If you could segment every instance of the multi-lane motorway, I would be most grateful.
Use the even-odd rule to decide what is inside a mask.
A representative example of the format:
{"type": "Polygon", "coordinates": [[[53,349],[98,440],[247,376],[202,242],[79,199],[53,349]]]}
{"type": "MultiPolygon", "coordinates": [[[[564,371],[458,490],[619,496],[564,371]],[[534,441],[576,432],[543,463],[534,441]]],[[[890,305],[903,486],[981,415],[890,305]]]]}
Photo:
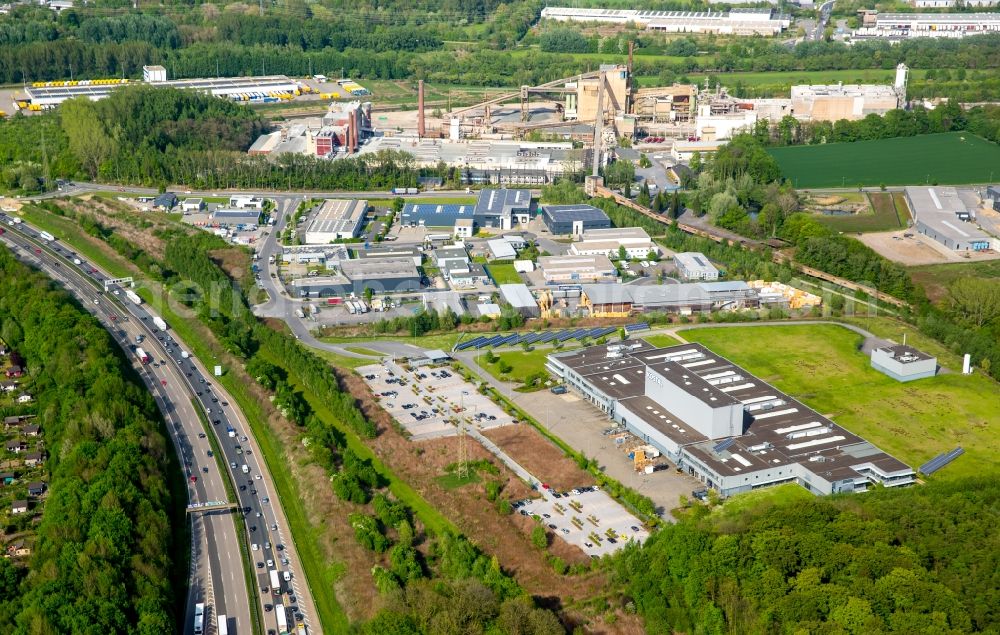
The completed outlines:
{"type": "Polygon", "coordinates": [[[244,416],[221,387],[216,386],[202,361],[181,353],[191,350],[168,331],[160,331],[152,323],[156,316],[146,304],[136,305],[125,299],[123,289],[111,284],[106,294],[103,286],[111,277],[82,259],[65,246],[43,240],[36,229],[0,214],[0,227],[6,230],[0,238],[23,260],[35,266],[63,284],[102,323],[134,361],[136,342],[152,358],[148,364],[135,363],[165,417],[173,442],[186,472],[189,505],[236,502],[235,509],[192,510],[192,559],[185,633],[193,632],[195,604],[206,604],[206,634],[217,632],[219,616],[225,616],[229,633],[247,634],[256,632],[251,613],[251,601],[258,605],[266,632],[277,626],[275,611],[280,602],[288,617],[288,624],[301,624],[309,634],[320,632],[312,597],[304,578],[283,512],[270,477],[244,416]],[[280,572],[282,595],[274,595],[268,573],[272,568],[280,572]],[[239,531],[250,547],[251,562],[243,562],[239,531]],[[231,481],[238,500],[228,501],[225,480],[231,481]],[[215,457],[208,435],[214,435],[223,456],[215,457]],[[247,588],[244,566],[253,570],[253,588],[247,588]],[[211,423],[207,430],[195,408],[200,408],[211,423]]]}

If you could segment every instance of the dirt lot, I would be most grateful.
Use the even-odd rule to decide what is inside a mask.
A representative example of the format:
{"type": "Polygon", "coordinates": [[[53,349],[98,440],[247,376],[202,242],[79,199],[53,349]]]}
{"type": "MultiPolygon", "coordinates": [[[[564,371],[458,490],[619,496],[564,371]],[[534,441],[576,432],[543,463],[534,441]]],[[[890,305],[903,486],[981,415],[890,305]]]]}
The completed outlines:
{"type": "Polygon", "coordinates": [[[531,473],[555,489],[560,491],[597,484],[591,475],[578,467],[575,461],[565,456],[562,451],[529,425],[520,424],[484,431],[484,435],[488,437],[531,473]]]}
{"type": "MultiPolygon", "coordinates": [[[[642,633],[641,622],[633,616],[619,615],[614,626],[603,625],[599,616],[582,614],[577,607],[588,599],[601,597],[608,592],[606,575],[599,571],[573,576],[558,576],[544,559],[546,554],[531,545],[529,537],[533,524],[532,519],[516,514],[501,516],[486,498],[483,482],[446,490],[437,480],[448,465],[458,461],[460,439],[453,437],[410,443],[392,425],[392,417],[375,403],[367,385],[359,376],[338,371],[342,386],[354,395],[366,416],[377,424],[379,435],[370,445],[378,456],[389,464],[397,476],[409,484],[437,509],[443,511],[470,539],[487,553],[496,556],[504,570],[512,574],[523,587],[546,607],[563,610],[568,622],[587,625],[587,633],[642,633]]],[[[478,444],[467,442],[469,460],[490,459],[501,469],[502,496],[514,500],[530,497],[533,492],[478,444]]],[[[561,540],[553,540],[548,552],[571,564],[589,560],[580,549],[561,540]]],[[[570,479],[572,472],[567,469],[563,476],[570,479]]],[[[570,462],[573,469],[583,477],[583,473],[570,462]]],[[[515,453],[517,460],[525,458],[515,453]]]]}
{"type": "Polygon", "coordinates": [[[907,266],[988,260],[1000,258],[1000,253],[993,251],[981,252],[970,254],[970,258],[965,258],[941,245],[929,238],[911,230],[901,230],[892,232],[866,233],[856,238],[881,255],[893,261],[907,266]],[[910,238],[904,237],[904,233],[912,234],[910,238]]]}

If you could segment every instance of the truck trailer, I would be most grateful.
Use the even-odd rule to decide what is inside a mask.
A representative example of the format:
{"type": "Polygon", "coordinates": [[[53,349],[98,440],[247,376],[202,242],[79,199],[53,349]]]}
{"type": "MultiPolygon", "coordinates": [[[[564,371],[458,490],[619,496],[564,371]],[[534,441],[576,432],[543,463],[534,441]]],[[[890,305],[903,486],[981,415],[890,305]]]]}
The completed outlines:
{"type": "Polygon", "coordinates": [[[139,360],[141,364],[146,364],[150,363],[151,359],[147,353],[140,347],[137,347],[135,351],[137,359],[139,360]]]}
{"type": "Polygon", "coordinates": [[[272,568],[269,572],[269,575],[271,583],[272,593],[275,595],[280,595],[282,591],[281,586],[280,578],[277,570],[272,568]]]}
{"type": "Polygon", "coordinates": [[[165,321],[161,317],[155,316],[157,317],[153,317],[153,322],[156,327],[163,331],[167,331],[168,327],[165,321]]]}
{"type": "Polygon", "coordinates": [[[140,305],[142,302],[142,300],[134,291],[126,289],[125,292],[126,297],[132,302],[137,305],[140,305]]]}

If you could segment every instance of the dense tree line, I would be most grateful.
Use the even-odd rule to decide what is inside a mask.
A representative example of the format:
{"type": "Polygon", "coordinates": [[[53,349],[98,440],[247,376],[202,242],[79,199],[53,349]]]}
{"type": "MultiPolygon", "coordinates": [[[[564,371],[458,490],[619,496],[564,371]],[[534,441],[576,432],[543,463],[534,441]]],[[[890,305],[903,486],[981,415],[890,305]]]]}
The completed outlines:
{"type": "Polygon", "coordinates": [[[710,517],[700,505],[687,518],[654,534],[642,548],[628,547],[616,564],[618,577],[652,634],[684,632],[716,633],[751,632],[892,633],[898,634],[992,632],[1000,622],[999,546],[995,529],[1000,489],[990,477],[939,482],[903,490],[877,490],[861,496],[831,496],[800,502],[773,505],[728,517],[710,517]]]}
{"type": "Polygon", "coordinates": [[[72,632],[162,633],[175,631],[184,585],[184,563],[171,559],[187,549],[181,544],[183,511],[173,519],[183,501],[182,485],[168,482],[167,470],[176,476],[180,471],[153,401],[105,330],[43,276],[18,263],[9,252],[0,248],[0,332],[29,361],[36,412],[48,448],[49,494],[46,498],[27,575],[0,558],[0,578],[7,583],[0,604],[0,619],[5,633],[72,632]]]}
{"type": "MultiPolygon", "coordinates": [[[[415,7],[392,3],[354,7],[286,0],[259,16],[255,12],[173,9],[159,15],[102,13],[80,8],[57,15],[35,8],[18,8],[0,21],[0,82],[17,82],[75,78],[140,77],[142,64],[165,64],[173,77],[278,73],[303,76],[311,71],[373,79],[419,78],[435,82],[494,86],[531,85],[579,73],[580,60],[558,52],[590,52],[624,55],[629,37],[638,42],[635,75],[659,77],[668,83],[693,72],[776,71],[810,71],[852,69],[892,69],[901,61],[913,68],[978,70],[1000,68],[1000,34],[959,39],[914,39],[891,45],[885,42],[803,42],[790,47],[775,39],[666,38],[639,33],[589,40],[572,27],[561,26],[528,35],[543,6],[538,0],[469,3],[431,2],[415,7]],[[542,51],[525,56],[509,49],[538,42],[542,51]],[[463,56],[444,48],[445,40],[463,41],[463,56]],[[679,57],[668,63],[644,53],[679,57]]],[[[951,95],[956,89],[924,81],[917,92],[951,95]]]]}
{"type": "Polygon", "coordinates": [[[243,152],[266,127],[264,120],[251,109],[220,99],[184,91],[136,86],[128,87],[97,103],[82,99],[67,101],[58,111],[30,117],[19,116],[0,122],[0,183],[5,189],[33,192],[52,188],[54,178],[98,178],[103,181],[155,186],[180,182],[196,188],[363,190],[416,185],[417,174],[411,154],[389,150],[333,161],[300,155],[285,154],[273,160],[243,152]]]}

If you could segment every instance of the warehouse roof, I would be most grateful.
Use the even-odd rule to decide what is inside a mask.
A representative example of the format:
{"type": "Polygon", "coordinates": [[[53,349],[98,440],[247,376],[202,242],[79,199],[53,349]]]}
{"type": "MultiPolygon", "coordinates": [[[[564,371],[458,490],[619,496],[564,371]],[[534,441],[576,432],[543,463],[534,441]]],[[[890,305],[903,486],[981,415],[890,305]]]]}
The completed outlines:
{"type": "Polygon", "coordinates": [[[537,303],[533,295],[525,284],[501,284],[499,288],[504,299],[515,308],[528,308],[537,307],[537,303]]]}
{"type": "MultiPolygon", "coordinates": [[[[915,221],[929,227],[939,234],[947,237],[956,243],[962,244],[971,241],[991,241],[991,237],[973,225],[963,221],[973,218],[973,213],[970,209],[971,200],[967,202],[963,197],[963,192],[953,187],[907,186],[905,190],[915,221]]],[[[969,192],[968,197],[975,197],[974,193],[969,192]]]]}
{"type": "Polygon", "coordinates": [[[554,222],[595,221],[609,221],[608,217],[606,213],[598,208],[585,204],[576,204],[574,205],[548,205],[544,206],[544,213],[554,222]]]}
{"type": "Polygon", "coordinates": [[[582,291],[594,305],[606,304],[627,303],[642,305],[671,304],[682,304],[688,302],[710,302],[718,299],[719,294],[732,294],[736,297],[751,297],[757,293],[745,282],[738,281],[720,283],[708,282],[659,285],[585,284],[582,291]]]}
{"type": "Polygon", "coordinates": [[[480,192],[474,214],[478,216],[495,216],[507,214],[514,209],[528,209],[531,204],[531,195],[529,190],[523,189],[485,189],[480,192]]]}
{"type": "Polygon", "coordinates": [[[335,233],[354,232],[363,220],[368,207],[368,200],[336,199],[327,199],[315,213],[306,228],[306,233],[335,233]]]}
{"type": "Polygon", "coordinates": [[[419,225],[437,227],[453,227],[458,219],[465,218],[472,218],[474,213],[474,206],[470,205],[440,204],[419,204],[409,203],[404,206],[400,216],[401,223],[405,225],[419,225]]]}
{"type": "Polygon", "coordinates": [[[342,262],[340,266],[343,274],[352,280],[365,279],[370,280],[420,277],[412,258],[406,257],[387,257],[385,258],[371,258],[359,260],[350,260],[342,262]]]}
{"type": "Polygon", "coordinates": [[[624,399],[623,404],[638,417],[676,442],[687,444],[684,448],[720,474],[728,476],[760,470],[779,465],[800,464],[828,481],[860,477],[860,470],[873,468],[887,475],[913,473],[908,466],[738,366],[697,343],[655,348],[642,340],[629,340],[627,345],[619,344],[591,347],[580,353],[556,354],[551,356],[578,373],[611,398],[624,399]],[[630,381],[647,367],[666,377],[672,384],[716,407],[741,403],[749,421],[743,434],[724,440],[709,441],[690,431],[691,425],[667,411],[666,406],[645,395],[645,383],[630,381]],[[642,343],[634,349],[627,348],[642,343]]]}
{"type": "Polygon", "coordinates": [[[487,244],[494,258],[499,259],[511,259],[516,257],[516,251],[508,240],[502,238],[500,239],[492,239],[487,241],[487,244]]]}

